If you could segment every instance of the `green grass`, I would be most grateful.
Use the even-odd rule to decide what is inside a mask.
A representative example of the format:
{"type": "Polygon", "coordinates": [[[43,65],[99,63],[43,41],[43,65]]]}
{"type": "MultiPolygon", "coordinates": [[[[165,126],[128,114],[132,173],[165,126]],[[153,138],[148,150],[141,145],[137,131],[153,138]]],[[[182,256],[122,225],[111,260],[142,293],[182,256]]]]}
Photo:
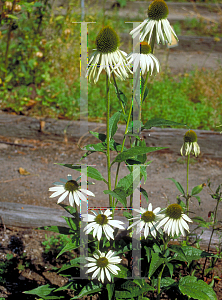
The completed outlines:
{"type": "MultiPolygon", "coordinates": [[[[196,129],[215,130],[219,131],[221,127],[215,127],[222,124],[222,96],[221,92],[222,86],[222,69],[216,71],[208,71],[198,70],[174,77],[170,74],[163,74],[156,77],[148,84],[149,92],[148,97],[142,105],[142,121],[145,122],[149,119],[154,118],[163,118],[187,124],[191,128],[196,129]]],[[[0,98],[3,99],[1,105],[2,109],[10,108],[15,111],[31,116],[40,115],[58,118],[65,118],[75,120],[79,120],[79,83],[78,79],[70,88],[61,78],[54,78],[49,85],[43,85],[36,90],[38,94],[34,107],[27,106],[30,101],[27,94],[27,89],[23,87],[18,88],[11,93],[2,89],[0,93],[0,98]]],[[[97,84],[89,83],[88,90],[88,116],[90,121],[104,122],[106,114],[105,85],[105,74],[102,74],[97,84]]],[[[132,79],[122,82],[118,81],[119,88],[126,94],[128,101],[128,107],[132,97],[132,79]]],[[[111,114],[121,108],[118,101],[113,84],[111,84],[110,92],[111,104],[111,114]]]]}

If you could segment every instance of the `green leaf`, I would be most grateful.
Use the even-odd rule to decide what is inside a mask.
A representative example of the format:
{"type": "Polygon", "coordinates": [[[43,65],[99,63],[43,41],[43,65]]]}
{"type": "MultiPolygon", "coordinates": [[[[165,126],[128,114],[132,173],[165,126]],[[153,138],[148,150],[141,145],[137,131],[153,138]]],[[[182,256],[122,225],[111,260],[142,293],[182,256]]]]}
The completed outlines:
{"type": "Polygon", "coordinates": [[[185,195],[185,192],[181,184],[174,179],[172,178],[166,178],[172,180],[175,184],[177,188],[182,194],[183,195],[185,195]]]}
{"type": "Polygon", "coordinates": [[[140,167],[133,169],[133,172],[132,172],[121,179],[119,181],[117,185],[117,188],[123,188],[126,192],[126,196],[128,196],[132,194],[133,193],[133,189],[137,188],[136,183],[134,187],[133,182],[139,182],[140,175],[139,168],[140,167]]]}
{"type": "Polygon", "coordinates": [[[171,278],[173,276],[174,266],[172,263],[166,262],[166,266],[168,267],[170,274],[171,278]]]}
{"type": "Polygon", "coordinates": [[[135,156],[144,154],[152,152],[163,149],[166,149],[166,147],[144,147],[136,146],[132,148],[130,148],[117,155],[113,162],[111,163],[114,164],[116,162],[121,162],[126,161],[126,160],[134,157],[135,156]]]}
{"type": "Polygon", "coordinates": [[[199,249],[189,246],[182,246],[181,248],[186,257],[187,261],[190,262],[194,260],[198,260],[202,258],[209,257],[213,257],[214,255],[214,254],[206,252],[207,251],[203,251],[199,249]]]}
{"type": "Polygon", "coordinates": [[[79,228],[79,221],[78,223],[77,219],[70,217],[62,216],[62,218],[64,218],[67,224],[73,231],[77,231],[79,228]]]}
{"type": "Polygon", "coordinates": [[[217,300],[217,297],[213,289],[205,282],[201,280],[196,280],[198,279],[194,276],[187,276],[182,278],[181,278],[179,282],[179,288],[181,292],[183,295],[187,295],[190,298],[201,300],[217,300]]]}
{"type": "Polygon", "coordinates": [[[118,88],[118,92],[115,86],[116,94],[118,98],[123,104],[125,106],[127,103],[127,98],[123,92],[119,89],[118,88]]]}
{"type": "Polygon", "coordinates": [[[146,252],[147,262],[149,263],[151,259],[153,251],[152,253],[152,251],[150,247],[144,246],[144,248],[146,252]]]}
{"type": "Polygon", "coordinates": [[[144,189],[140,187],[140,191],[145,198],[148,205],[149,200],[148,195],[145,189],[144,189]]]}
{"type": "Polygon", "coordinates": [[[102,287],[103,287],[102,283],[95,284],[93,281],[90,281],[88,284],[83,287],[79,294],[79,295],[76,296],[71,299],[78,299],[84,296],[89,296],[87,295],[98,293],[100,290],[101,292],[102,287]]]}
{"type": "Polygon", "coordinates": [[[18,20],[19,18],[11,14],[7,14],[7,16],[8,18],[18,20]]]}
{"type": "Polygon", "coordinates": [[[134,136],[140,140],[140,136],[139,138],[138,133],[142,132],[141,131],[141,129],[143,125],[142,121],[138,120],[135,120],[131,122],[128,127],[127,135],[132,136],[134,136]]]}
{"type": "Polygon", "coordinates": [[[211,224],[211,222],[206,222],[202,217],[196,216],[197,217],[193,217],[192,220],[192,221],[197,223],[202,227],[204,227],[209,228],[211,224]]]}
{"type": "Polygon", "coordinates": [[[106,184],[107,182],[103,177],[99,171],[97,169],[90,166],[85,167],[81,169],[81,167],[82,166],[78,166],[71,164],[65,164],[57,163],[57,164],[62,166],[67,167],[74,170],[82,172],[80,171],[82,170],[83,173],[89,177],[95,179],[99,181],[104,181],[106,184]]]}
{"type": "Polygon", "coordinates": [[[89,131],[93,136],[97,138],[103,142],[105,142],[106,138],[106,134],[99,133],[97,132],[89,131]]]}
{"type": "Polygon", "coordinates": [[[108,300],[112,300],[113,294],[114,292],[115,284],[113,283],[109,284],[106,284],[106,288],[108,292],[108,300]]]}
{"type": "Polygon", "coordinates": [[[161,288],[167,289],[168,288],[169,288],[176,283],[175,280],[169,277],[164,277],[166,278],[162,278],[161,281],[161,288]]]}
{"type": "Polygon", "coordinates": [[[150,290],[150,291],[155,289],[148,284],[149,283],[143,282],[141,281],[140,287],[138,284],[138,279],[137,282],[136,282],[129,280],[125,281],[120,287],[121,291],[115,290],[115,297],[121,299],[132,299],[135,297],[137,297],[150,290]]]}
{"type": "Polygon", "coordinates": [[[71,260],[70,260],[68,264],[63,264],[62,266],[57,273],[59,273],[66,270],[74,267],[78,267],[78,268],[80,267],[80,263],[86,263],[86,261],[84,257],[77,257],[75,258],[71,260]]]}
{"type": "Polygon", "coordinates": [[[134,218],[133,217],[133,215],[127,211],[123,211],[123,216],[124,216],[128,219],[134,218]]]}
{"type": "Polygon", "coordinates": [[[131,277],[132,275],[130,271],[125,267],[121,265],[119,265],[117,266],[121,269],[119,270],[117,275],[114,276],[117,278],[124,278],[131,277]]]}
{"type": "Polygon", "coordinates": [[[36,296],[41,297],[45,299],[62,299],[66,298],[62,296],[57,296],[53,295],[53,293],[52,292],[57,288],[53,287],[52,287],[48,284],[46,285],[44,285],[39,287],[32,290],[23,292],[23,293],[27,294],[38,295],[36,296]]]}
{"type": "Polygon", "coordinates": [[[80,243],[79,240],[80,239],[77,239],[73,241],[69,241],[65,246],[59,253],[56,258],[57,258],[63,254],[64,253],[68,251],[74,250],[74,249],[78,248],[80,243]]]}
{"type": "Polygon", "coordinates": [[[159,266],[163,264],[165,260],[164,258],[160,257],[160,254],[158,253],[154,253],[153,251],[150,265],[148,278],[150,278],[153,274],[159,267],[159,266]]]}
{"type": "Polygon", "coordinates": [[[199,185],[193,188],[191,192],[191,196],[193,196],[199,194],[202,190],[204,185],[202,184],[199,185]]]}
{"type": "Polygon", "coordinates": [[[199,196],[192,196],[194,197],[198,200],[199,206],[201,204],[201,200],[199,196]]]}
{"type": "Polygon", "coordinates": [[[126,192],[125,194],[124,188],[120,187],[118,187],[112,191],[108,190],[104,190],[104,194],[108,194],[115,198],[124,205],[125,208],[127,204],[126,196],[126,192]]]}
{"type": "Polygon", "coordinates": [[[151,129],[152,127],[169,126],[186,126],[185,124],[179,123],[172,121],[159,118],[155,118],[153,119],[152,119],[146,122],[144,126],[140,129],[142,130],[147,129],[151,129]]]}
{"type": "Polygon", "coordinates": [[[175,253],[179,254],[180,258],[184,259],[183,260],[183,261],[187,261],[187,258],[183,250],[180,246],[174,245],[169,245],[168,249],[171,251],[175,252],[175,253]]]}
{"type": "Polygon", "coordinates": [[[98,143],[96,144],[89,144],[85,146],[83,150],[91,151],[92,153],[95,152],[104,152],[107,148],[107,147],[106,143],[98,143]]]}
{"type": "Polygon", "coordinates": [[[109,121],[109,138],[111,139],[115,134],[117,130],[118,129],[117,124],[120,118],[121,114],[121,112],[117,112],[113,114],[109,121]]]}

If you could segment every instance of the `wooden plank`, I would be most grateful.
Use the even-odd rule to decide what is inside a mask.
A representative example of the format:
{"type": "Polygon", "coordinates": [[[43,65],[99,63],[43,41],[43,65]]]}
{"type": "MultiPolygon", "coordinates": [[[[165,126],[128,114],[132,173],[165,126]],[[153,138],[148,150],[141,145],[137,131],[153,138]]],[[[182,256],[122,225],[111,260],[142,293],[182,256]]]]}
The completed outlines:
{"type": "Polygon", "coordinates": [[[42,226],[51,226],[55,225],[68,227],[68,226],[62,216],[71,216],[65,210],[46,208],[48,207],[43,207],[31,205],[25,205],[18,203],[14,203],[0,202],[0,224],[8,226],[12,226],[28,228],[36,228],[42,226]]]}
{"type": "MultiPolygon", "coordinates": [[[[76,121],[58,120],[47,118],[38,119],[24,116],[11,115],[0,111],[0,136],[31,139],[62,141],[66,140],[76,143],[81,139],[80,143],[82,147],[88,143],[97,142],[99,141],[87,133],[83,136],[80,135],[80,122],[76,121]],[[44,129],[40,130],[40,120],[44,120],[45,124],[44,129]],[[66,129],[66,135],[64,132],[66,129]]],[[[173,152],[178,154],[180,153],[180,149],[183,143],[183,136],[188,129],[162,128],[155,128],[155,127],[150,130],[144,130],[141,135],[146,141],[147,146],[162,147],[168,147],[167,152],[171,153],[173,152]]],[[[208,158],[222,160],[222,135],[218,132],[203,130],[195,130],[198,137],[198,143],[200,147],[202,155],[208,158]]],[[[106,133],[106,125],[104,124],[92,122],[88,122],[88,130],[97,131],[101,133],[106,133]]],[[[125,129],[125,125],[120,125],[114,139],[121,144],[122,139],[125,129]]],[[[125,146],[129,146],[128,140],[127,138],[125,146]]]]}

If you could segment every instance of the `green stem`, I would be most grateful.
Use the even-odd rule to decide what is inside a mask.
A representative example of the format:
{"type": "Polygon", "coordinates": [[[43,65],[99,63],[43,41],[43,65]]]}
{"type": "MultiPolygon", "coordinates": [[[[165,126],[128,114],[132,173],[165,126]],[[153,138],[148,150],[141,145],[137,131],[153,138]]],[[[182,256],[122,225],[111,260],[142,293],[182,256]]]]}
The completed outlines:
{"type": "Polygon", "coordinates": [[[143,99],[144,95],[148,80],[149,76],[149,72],[148,71],[146,77],[143,88],[141,95],[141,102],[143,102],[143,99]]]}
{"type": "MultiPolygon", "coordinates": [[[[110,89],[110,85],[108,76],[106,73],[106,96],[107,112],[106,119],[107,133],[106,131],[107,137],[107,160],[108,178],[108,189],[111,190],[111,171],[110,154],[110,141],[109,128],[110,110],[110,95],[109,93],[110,89]]],[[[110,194],[109,197],[109,206],[112,207],[112,198],[110,194]]]]}
{"type": "MultiPolygon", "coordinates": [[[[217,200],[217,204],[216,205],[214,217],[212,230],[208,246],[208,250],[207,251],[209,252],[212,239],[214,231],[215,231],[215,226],[217,215],[218,206],[220,201],[217,200]]],[[[203,268],[203,278],[204,276],[204,270],[205,272],[206,264],[208,259],[206,256],[205,261],[203,268]]]]}
{"type": "MultiPolygon", "coordinates": [[[[120,152],[123,152],[125,142],[126,138],[126,133],[127,135],[130,120],[132,111],[133,103],[132,101],[131,103],[130,110],[129,112],[126,126],[123,140],[121,150],[120,152]]],[[[116,174],[115,184],[115,188],[116,188],[118,179],[118,177],[120,166],[121,163],[118,163],[116,174]]]]}
{"type": "MultiPolygon", "coordinates": [[[[157,300],[160,300],[161,295],[160,290],[162,275],[166,264],[165,263],[164,261],[163,266],[158,276],[157,283],[157,300]]],[[[163,238],[164,246],[164,253],[167,248],[169,239],[168,237],[166,242],[163,238]]]]}
{"type": "Polygon", "coordinates": [[[119,100],[123,114],[125,115],[126,114],[125,111],[123,104],[121,100],[119,91],[115,78],[114,73],[112,73],[113,81],[117,92],[117,96],[119,100]]]}
{"type": "Polygon", "coordinates": [[[187,214],[189,217],[189,197],[190,199],[189,194],[189,168],[190,154],[188,154],[187,159],[187,186],[186,201],[186,206],[187,214]]]}

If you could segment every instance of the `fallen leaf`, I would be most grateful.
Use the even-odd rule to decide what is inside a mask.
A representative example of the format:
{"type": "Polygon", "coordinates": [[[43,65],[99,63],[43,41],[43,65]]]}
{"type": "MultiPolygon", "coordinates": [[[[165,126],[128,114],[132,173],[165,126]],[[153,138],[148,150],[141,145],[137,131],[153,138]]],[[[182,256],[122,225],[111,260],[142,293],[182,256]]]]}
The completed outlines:
{"type": "Polygon", "coordinates": [[[19,170],[18,170],[21,175],[30,175],[30,172],[29,172],[23,168],[21,167],[20,166],[19,170]]]}

